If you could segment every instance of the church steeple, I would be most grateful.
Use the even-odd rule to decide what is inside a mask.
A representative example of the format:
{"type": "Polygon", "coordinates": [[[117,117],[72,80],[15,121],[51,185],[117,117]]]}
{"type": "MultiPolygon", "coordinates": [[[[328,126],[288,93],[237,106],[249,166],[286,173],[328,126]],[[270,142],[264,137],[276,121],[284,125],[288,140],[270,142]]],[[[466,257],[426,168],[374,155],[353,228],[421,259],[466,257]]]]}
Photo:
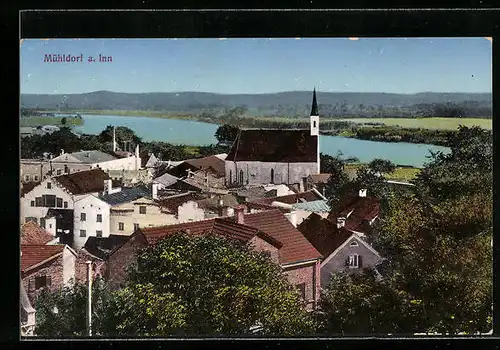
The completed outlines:
{"type": "Polygon", "coordinates": [[[316,92],[314,87],[313,94],[313,96],[312,107],[310,116],[318,116],[318,109],[316,97],[316,92]]]}

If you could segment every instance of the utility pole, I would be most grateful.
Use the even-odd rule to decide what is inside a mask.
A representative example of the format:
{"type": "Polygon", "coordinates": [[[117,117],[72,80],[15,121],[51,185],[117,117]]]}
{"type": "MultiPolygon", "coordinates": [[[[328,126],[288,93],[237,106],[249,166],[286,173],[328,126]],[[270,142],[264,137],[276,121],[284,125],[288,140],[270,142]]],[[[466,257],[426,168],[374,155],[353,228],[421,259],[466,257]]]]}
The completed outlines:
{"type": "Polygon", "coordinates": [[[91,306],[92,298],[91,300],[92,288],[92,261],[86,261],[87,267],[87,321],[87,333],[90,338],[92,335],[92,310],[91,306]]]}

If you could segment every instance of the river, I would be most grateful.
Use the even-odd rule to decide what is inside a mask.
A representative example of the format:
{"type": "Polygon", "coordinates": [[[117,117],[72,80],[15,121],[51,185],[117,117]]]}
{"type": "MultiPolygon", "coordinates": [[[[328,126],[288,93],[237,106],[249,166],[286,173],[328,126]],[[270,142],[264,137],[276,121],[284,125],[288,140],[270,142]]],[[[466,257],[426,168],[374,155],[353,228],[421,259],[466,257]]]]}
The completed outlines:
{"type": "MultiPolygon", "coordinates": [[[[161,141],[176,144],[194,145],[196,146],[213,144],[217,142],[214,136],[218,126],[214,124],[185,120],[146,117],[99,115],[82,115],[84,125],[75,127],[74,130],[79,133],[92,134],[98,134],[109,125],[127,127],[131,129],[145,141],[161,141]]],[[[396,143],[369,141],[337,136],[320,136],[320,148],[322,153],[335,155],[340,151],[344,157],[357,157],[361,163],[366,163],[376,158],[380,158],[389,160],[396,164],[407,165],[421,167],[428,161],[429,150],[448,153],[449,149],[445,147],[425,144],[396,143]]]]}

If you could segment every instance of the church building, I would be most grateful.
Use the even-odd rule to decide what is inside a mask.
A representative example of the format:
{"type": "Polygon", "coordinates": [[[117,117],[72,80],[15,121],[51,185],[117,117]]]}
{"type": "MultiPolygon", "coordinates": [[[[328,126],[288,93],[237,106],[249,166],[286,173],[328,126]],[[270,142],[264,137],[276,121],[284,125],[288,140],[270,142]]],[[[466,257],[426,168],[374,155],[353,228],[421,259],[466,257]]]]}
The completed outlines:
{"type": "Polygon", "coordinates": [[[310,175],[320,173],[319,124],[319,116],[315,89],[314,89],[309,129],[292,130],[282,129],[242,129],[235,140],[225,160],[225,175],[226,185],[230,187],[238,187],[248,185],[275,184],[302,184],[304,179],[310,175]]]}

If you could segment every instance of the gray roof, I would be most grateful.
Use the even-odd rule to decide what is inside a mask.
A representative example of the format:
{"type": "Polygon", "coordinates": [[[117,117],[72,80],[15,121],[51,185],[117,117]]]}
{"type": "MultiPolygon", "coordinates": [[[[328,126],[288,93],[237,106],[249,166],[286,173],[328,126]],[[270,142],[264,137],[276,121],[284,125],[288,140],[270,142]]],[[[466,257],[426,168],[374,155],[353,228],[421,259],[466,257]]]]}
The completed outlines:
{"type": "Polygon", "coordinates": [[[20,127],[20,133],[23,134],[27,134],[27,133],[31,134],[33,132],[33,128],[31,127],[20,127]]]}
{"type": "Polygon", "coordinates": [[[164,174],[158,177],[153,180],[155,182],[157,182],[167,187],[179,181],[179,178],[176,177],[167,173],[164,174]]]}
{"type": "MultiPolygon", "coordinates": [[[[83,151],[70,153],[67,154],[75,158],[79,161],[83,163],[88,164],[104,162],[114,160],[118,159],[117,158],[109,154],[96,150],[91,150],[87,151],[83,151]]],[[[60,160],[55,159],[53,161],[58,161],[60,160]]]]}
{"type": "Polygon", "coordinates": [[[123,188],[118,192],[104,195],[100,195],[98,198],[111,205],[117,205],[133,201],[143,197],[147,197],[151,196],[151,191],[144,185],[128,188],[123,188]]]}
{"type": "Polygon", "coordinates": [[[325,200],[316,200],[316,201],[297,203],[292,205],[292,207],[298,209],[313,212],[330,212],[331,209],[327,202],[329,201],[325,200]]]}

